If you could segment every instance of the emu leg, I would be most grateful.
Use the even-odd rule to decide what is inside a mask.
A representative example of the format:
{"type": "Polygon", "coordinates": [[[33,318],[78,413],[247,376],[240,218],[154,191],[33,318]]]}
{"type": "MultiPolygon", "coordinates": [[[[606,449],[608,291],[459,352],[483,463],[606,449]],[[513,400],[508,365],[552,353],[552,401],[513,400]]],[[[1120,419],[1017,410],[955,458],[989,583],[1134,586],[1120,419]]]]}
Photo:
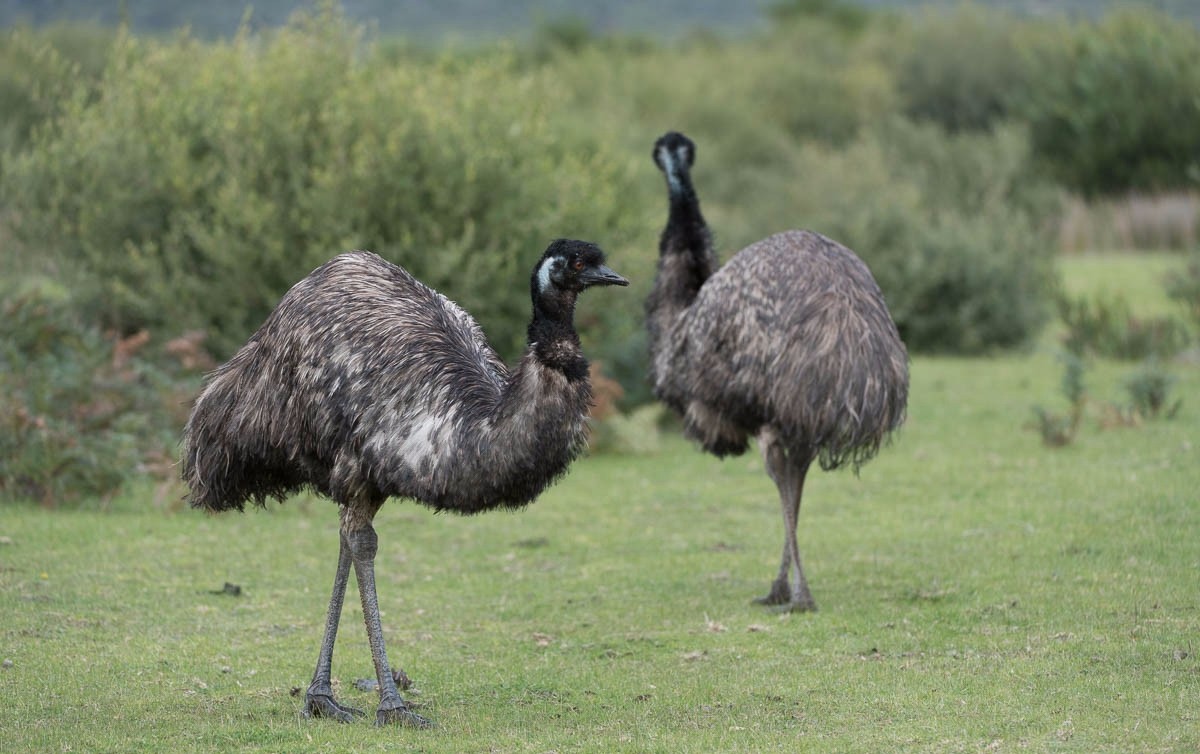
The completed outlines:
{"type": "Polygon", "coordinates": [[[784,524],[785,539],[782,552],[780,569],[767,595],[754,601],[760,604],[782,606],[792,611],[816,611],[816,606],[809,589],[803,570],[796,534],[799,510],[805,477],[812,460],[811,455],[792,459],[774,439],[766,436],[760,439],[765,463],[769,475],[775,483],[779,491],[784,524]],[[794,584],[791,580],[791,570],[794,565],[797,577],[794,584]]]}
{"type": "Polygon", "coordinates": [[[333,649],[340,620],[351,560],[349,548],[344,536],[340,536],[338,561],[332,594],[327,614],[324,635],[313,679],[307,691],[303,713],[305,717],[329,717],[342,722],[350,722],[356,717],[362,717],[366,714],[361,710],[339,704],[334,698],[331,685],[331,669],[333,649]]]}
{"type": "MultiPolygon", "coordinates": [[[[792,496],[788,488],[791,482],[784,450],[768,436],[761,436],[760,445],[767,473],[778,488],[786,525],[789,503],[792,496]]],[[[789,578],[792,560],[792,553],[785,534],[784,543],[779,571],[767,595],[756,599],[756,603],[766,605],[784,605],[790,600],[789,578]]]]}
{"type": "Polygon", "coordinates": [[[816,611],[817,607],[810,591],[803,569],[797,538],[798,517],[805,479],[811,463],[811,456],[800,459],[789,459],[792,463],[791,471],[792,483],[789,488],[792,494],[791,501],[783,503],[786,547],[791,551],[791,559],[796,571],[796,581],[792,586],[788,608],[793,611],[816,611]]]}
{"type": "Polygon", "coordinates": [[[380,704],[376,716],[376,725],[399,724],[420,728],[431,727],[430,721],[412,711],[399,694],[387,658],[378,606],[373,563],[377,549],[377,535],[370,523],[345,535],[350,549],[359,589],[366,628],[380,690],[380,704]]]}

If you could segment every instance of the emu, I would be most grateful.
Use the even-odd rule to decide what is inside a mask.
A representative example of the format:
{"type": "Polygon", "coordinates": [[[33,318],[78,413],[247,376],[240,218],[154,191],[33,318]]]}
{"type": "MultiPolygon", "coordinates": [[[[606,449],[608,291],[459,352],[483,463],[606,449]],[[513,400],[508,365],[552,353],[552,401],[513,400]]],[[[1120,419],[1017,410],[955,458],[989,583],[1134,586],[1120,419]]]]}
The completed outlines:
{"type": "Polygon", "coordinates": [[[670,132],[657,139],[652,155],[667,181],[670,214],[660,239],[656,280],[645,305],[651,355],[651,378],[655,395],[683,418],[684,433],[717,457],[744,453],[751,435],[757,438],[767,471],[780,493],[785,533],[781,565],[767,595],[755,601],[799,612],[816,609],[801,563],[796,531],[804,481],[814,459],[827,471],[848,463],[856,469],[876,454],[883,442],[905,419],[908,388],[908,355],[880,290],[865,264],[851,250],[815,232],[795,230],[779,233],[744,248],[720,268],[690,175],[696,152],[694,143],[681,133],[670,132]]]}
{"type": "Polygon", "coordinates": [[[577,296],[589,286],[629,284],[606,265],[602,249],[588,242],[561,239],[551,242],[531,274],[532,313],[526,351],[515,368],[508,369],[487,342],[479,325],[461,308],[402,269],[369,252],[353,251],[334,257],[294,285],[244,346],[209,375],[183,431],[182,472],[192,507],[209,511],[243,510],[247,500],[263,506],[307,487],[339,504],[340,547],[320,652],[302,712],[346,722],[366,713],[335,701],[331,685],[332,655],[351,564],[355,571],[380,697],[375,724],[430,725],[399,694],[386,654],[375,584],[374,563],[378,542],[372,521],[387,497],[409,498],[438,510],[467,514],[526,505],[564,472],[585,447],[585,422],[591,399],[588,369],[573,322],[577,296]]]}

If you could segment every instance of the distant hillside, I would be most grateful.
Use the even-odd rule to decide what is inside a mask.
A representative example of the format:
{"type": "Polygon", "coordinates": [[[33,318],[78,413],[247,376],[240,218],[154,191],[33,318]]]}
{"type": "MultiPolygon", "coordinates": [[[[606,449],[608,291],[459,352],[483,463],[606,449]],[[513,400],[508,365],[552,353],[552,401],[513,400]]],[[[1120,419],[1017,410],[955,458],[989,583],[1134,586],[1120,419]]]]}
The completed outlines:
{"type": "MultiPolygon", "coordinates": [[[[698,27],[725,32],[747,31],[764,22],[765,11],[775,0],[659,0],[653,3],[636,0],[378,0],[342,0],[346,13],[357,21],[374,24],[384,33],[436,40],[450,37],[479,38],[521,35],[540,22],[574,17],[587,23],[596,34],[617,31],[641,33],[665,39],[698,27]]],[[[111,26],[126,17],[139,32],[161,32],[187,26],[201,36],[222,36],[234,33],[250,7],[250,26],[257,28],[283,24],[295,10],[312,7],[313,3],[300,0],[54,0],[0,0],[0,27],[23,23],[41,25],[63,20],[92,21],[111,26]]],[[[1056,13],[1096,14],[1111,6],[1138,4],[1116,0],[976,0],[982,4],[1037,15],[1056,13]]],[[[1194,0],[1143,0],[1140,5],[1155,7],[1194,22],[1200,22],[1200,4],[1194,0]]],[[[861,7],[909,10],[922,5],[951,7],[961,0],[857,0],[861,7]]]]}

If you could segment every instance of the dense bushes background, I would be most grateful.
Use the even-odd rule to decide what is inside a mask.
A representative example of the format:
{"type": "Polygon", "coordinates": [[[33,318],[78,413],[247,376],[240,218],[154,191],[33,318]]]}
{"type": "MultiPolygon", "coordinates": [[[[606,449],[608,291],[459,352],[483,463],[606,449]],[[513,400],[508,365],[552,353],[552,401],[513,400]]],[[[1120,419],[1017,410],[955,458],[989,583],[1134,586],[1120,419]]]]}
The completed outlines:
{"type": "Polygon", "coordinates": [[[1048,161],[1057,177],[1073,188],[1087,194],[1102,194],[1132,189],[1155,190],[1200,185],[1200,129],[1188,126],[1200,120],[1200,35],[1195,27],[1154,12],[1128,10],[1112,13],[1096,23],[1050,24],[1034,29],[1029,36],[1029,66],[1039,74],[1017,104],[1030,123],[1035,149],[1048,161]]]}
{"type": "MultiPolygon", "coordinates": [[[[699,33],[666,44],[641,37],[596,37],[577,23],[549,24],[529,42],[432,51],[366,37],[328,3],[282,28],[210,43],[181,34],[164,40],[114,32],[10,31],[0,43],[0,219],[0,276],[54,281],[56,336],[80,347],[8,352],[7,369],[29,360],[81,391],[104,374],[100,355],[144,330],[147,374],[163,375],[160,387],[199,377],[163,355],[162,345],[186,332],[203,332],[211,355],[223,359],[250,334],[288,286],[336,252],[354,247],[375,249],[462,303],[510,358],[523,342],[529,267],[550,238],[569,235],[598,241],[636,286],[606,299],[584,300],[579,319],[589,354],[624,388],[624,409],[647,401],[640,303],[650,284],[666,201],[648,148],[669,127],[686,131],[700,144],[695,178],[723,257],[769,233],[795,226],[816,229],[853,247],[872,266],[912,351],[974,353],[1026,344],[1047,321],[1054,299],[1052,229],[1064,194],[1191,188],[1197,179],[1200,38],[1194,29],[1152,12],[1123,12],[1094,22],[1032,21],[964,6],[953,12],[909,17],[840,11],[836,2],[780,4],[767,31],[746,39],[699,33]]],[[[70,402],[29,392],[47,378],[8,385],[2,420],[24,432],[24,444],[92,430],[70,411],[60,432],[51,421],[18,423],[70,402]]],[[[114,401],[119,410],[169,435],[177,418],[154,401],[114,401]]],[[[29,494],[10,469],[0,474],[0,494],[29,494]]],[[[118,452],[100,464],[124,474],[130,458],[118,452]]],[[[39,481],[37,497],[56,489],[90,489],[78,478],[59,488],[39,481]]],[[[146,443],[108,444],[145,457],[146,443]]],[[[3,303],[24,309],[9,288],[3,303]]]]}
{"type": "Polygon", "coordinates": [[[251,333],[287,287],[339,250],[368,247],[403,265],[423,280],[470,303],[499,345],[512,354],[528,317],[528,298],[521,295],[530,266],[552,233],[614,242],[627,230],[623,164],[586,136],[549,128],[545,104],[554,98],[553,85],[535,74],[511,74],[500,56],[473,65],[372,65],[372,53],[338,17],[309,18],[266,38],[240,37],[232,42],[207,45],[186,38],[169,43],[121,38],[95,101],[75,97],[49,131],[7,169],[7,202],[16,211],[10,227],[26,249],[48,249],[79,283],[84,306],[104,326],[124,333],[146,328],[156,333],[198,328],[210,331],[215,351],[225,357],[251,333]]]}
{"type": "Polygon", "coordinates": [[[163,471],[173,465],[173,450],[189,397],[198,384],[178,368],[179,356],[190,356],[191,348],[162,353],[156,361],[139,354],[148,339],[145,332],[120,340],[81,320],[67,290],[48,280],[28,280],[17,286],[10,282],[0,287],[0,497],[22,497],[51,506],[84,498],[104,497],[116,491],[129,474],[154,466],[163,471]]]}

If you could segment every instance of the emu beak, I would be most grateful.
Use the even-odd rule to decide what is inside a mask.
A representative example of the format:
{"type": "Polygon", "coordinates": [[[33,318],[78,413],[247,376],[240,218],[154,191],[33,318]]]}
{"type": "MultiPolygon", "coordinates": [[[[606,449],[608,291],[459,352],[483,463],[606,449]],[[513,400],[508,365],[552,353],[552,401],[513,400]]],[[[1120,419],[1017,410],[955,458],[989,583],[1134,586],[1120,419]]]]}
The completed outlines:
{"type": "Polygon", "coordinates": [[[593,267],[586,269],[580,273],[579,279],[585,287],[596,285],[610,285],[629,286],[629,281],[608,267],[600,264],[598,267],[593,267]]]}

